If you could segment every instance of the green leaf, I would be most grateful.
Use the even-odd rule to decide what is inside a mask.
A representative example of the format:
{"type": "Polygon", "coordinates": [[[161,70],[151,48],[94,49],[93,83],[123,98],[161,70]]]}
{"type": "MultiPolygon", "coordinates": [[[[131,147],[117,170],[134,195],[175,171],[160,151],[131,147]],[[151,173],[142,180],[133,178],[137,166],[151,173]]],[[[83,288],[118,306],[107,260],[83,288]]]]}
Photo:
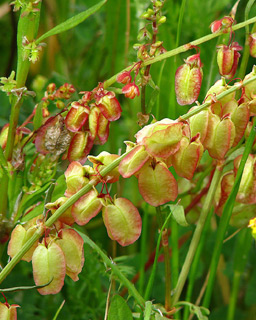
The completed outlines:
{"type": "Polygon", "coordinates": [[[111,303],[110,306],[108,317],[107,319],[110,320],[133,320],[132,313],[126,302],[121,296],[115,295],[113,298],[111,303]]]}
{"type": "Polygon", "coordinates": [[[41,127],[43,123],[43,116],[42,112],[43,104],[45,103],[42,102],[38,103],[38,104],[36,108],[35,115],[33,119],[33,122],[34,130],[40,129],[38,128],[41,127]]]}
{"type": "Polygon", "coordinates": [[[41,41],[49,37],[50,36],[58,34],[66,31],[73,28],[84,21],[85,20],[91,15],[98,11],[107,1],[108,0],[103,0],[94,6],[85,11],[82,12],[74,16],[62,23],[61,23],[44,34],[36,40],[36,44],[38,45],[41,41]]]}
{"type": "Polygon", "coordinates": [[[184,211],[184,207],[180,205],[175,205],[169,204],[165,206],[168,207],[172,213],[172,216],[177,223],[182,226],[185,227],[189,226],[189,225],[186,219],[184,211]]]}
{"type": "Polygon", "coordinates": [[[144,320],[150,320],[152,309],[152,303],[151,301],[147,301],[145,305],[144,318],[144,320]]]}

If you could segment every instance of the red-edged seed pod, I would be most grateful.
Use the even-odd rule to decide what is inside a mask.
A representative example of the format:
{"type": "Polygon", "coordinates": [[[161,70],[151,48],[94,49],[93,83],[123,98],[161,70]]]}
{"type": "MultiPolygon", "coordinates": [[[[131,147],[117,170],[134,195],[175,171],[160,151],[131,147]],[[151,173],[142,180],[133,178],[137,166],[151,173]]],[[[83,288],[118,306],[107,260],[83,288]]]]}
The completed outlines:
{"type": "Polygon", "coordinates": [[[180,105],[187,105],[191,104],[196,101],[198,97],[200,92],[203,74],[202,68],[202,64],[200,59],[200,55],[199,53],[189,57],[185,60],[185,64],[184,64],[177,69],[175,76],[175,89],[177,101],[180,105]]]}

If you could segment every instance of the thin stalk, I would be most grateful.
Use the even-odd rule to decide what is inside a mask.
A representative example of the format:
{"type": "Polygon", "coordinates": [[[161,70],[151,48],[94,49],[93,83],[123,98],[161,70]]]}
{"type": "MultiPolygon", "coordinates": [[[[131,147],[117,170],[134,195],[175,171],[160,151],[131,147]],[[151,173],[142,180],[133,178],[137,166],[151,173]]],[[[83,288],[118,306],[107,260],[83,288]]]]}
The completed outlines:
{"type": "Polygon", "coordinates": [[[144,212],[142,223],[141,243],[140,250],[140,260],[139,279],[139,284],[138,282],[139,288],[139,292],[142,294],[144,290],[145,271],[146,255],[147,248],[148,232],[148,224],[149,216],[147,212],[144,212]]]}
{"type": "MultiPolygon", "coordinates": [[[[161,111],[160,108],[160,93],[159,93],[157,101],[156,108],[155,116],[158,121],[160,118],[161,111]]],[[[162,62],[159,72],[158,80],[157,82],[159,88],[161,83],[163,71],[165,66],[166,60],[162,62]]]]}
{"type": "MultiPolygon", "coordinates": [[[[172,289],[176,287],[178,281],[179,271],[179,226],[175,219],[171,219],[171,247],[172,251],[171,262],[171,272],[172,278],[171,276],[172,289]]],[[[176,312],[174,317],[176,318],[174,319],[180,319],[180,312],[176,312]]]]}
{"type": "Polygon", "coordinates": [[[204,298],[203,305],[208,308],[210,302],[214,284],[218,263],[222,248],[223,242],[228,225],[233,209],[235,201],[236,196],[238,192],[244,168],[246,162],[252,147],[256,134],[256,116],[253,120],[253,125],[248,139],[246,143],[244,152],[238,169],[233,188],[228,198],[224,207],[217,233],[214,250],[213,251],[210,267],[210,274],[208,284],[204,298]]]}
{"type": "Polygon", "coordinates": [[[128,54],[130,38],[130,29],[131,25],[130,8],[130,0],[126,0],[126,24],[125,41],[125,65],[129,64],[128,63],[128,54]]]}
{"type": "Polygon", "coordinates": [[[175,305],[178,301],[185,283],[192,264],[195,253],[199,244],[201,235],[203,231],[207,217],[209,213],[216,190],[218,184],[220,179],[223,168],[223,165],[217,166],[213,176],[212,182],[204,202],[200,217],[197,224],[195,231],[192,238],[188,252],[186,256],[185,261],[182,268],[175,291],[173,299],[173,305],[175,305]]]}
{"type": "Polygon", "coordinates": [[[112,271],[119,279],[122,284],[126,287],[128,288],[129,292],[143,309],[145,308],[145,301],[141,295],[139,293],[135,287],[123,274],[119,269],[117,265],[113,263],[113,261],[107,257],[107,255],[85,234],[78,231],[78,232],[86,243],[94,250],[99,254],[104,262],[112,271]]]}
{"type": "MultiPolygon", "coordinates": [[[[186,297],[185,301],[192,302],[191,299],[195,282],[201,255],[205,241],[206,236],[209,228],[210,227],[210,223],[213,211],[213,207],[207,217],[207,219],[200,240],[194,259],[192,264],[191,269],[189,276],[189,282],[188,287],[186,293],[186,297]]],[[[189,307],[185,306],[184,311],[183,320],[187,320],[189,316],[189,307]]]]}
{"type": "MultiPolygon", "coordinates": [[[[169,51],[158,56],[147,60],[142,63],[140,67],[144,67],[148,65],[152,65],[152,64],[166,59],[191,49],[191,46],[197,46],[203,43],[211,40],[225,33],[221,31],[213,34],[209,34],[196,40],[169,51]]],[[[122,70],[104,82],[104,88],[107,88],[112,85],[116,82],[116,78],[118,74],[124,71],[129,70],[138,62],[136,62],[122,70]]],[[[232,27],[233,32],[234,31],[240,29],[248,25],[256,22],[256,17],[254,17],[236,25],[232,27]]]]}
{"type": "MultiPolygon", "coordinates": [[[[164,252],[165,275],[165,307],[166,311],[170,311],[171,309],[171,282],[170,261],[169,247],[168,234],[168,230],[167,226],[163,229],[162,234],[162,245],[164,252]]],[[[161,210],[160,206],[156,207],[157,218],[159,222],[160,226],[160,228],[164,225],[164,221],[161,210]]]]}
{"type": "MultiPolygon", "coordinates": [[[[245,75],[248,62],[250,53],[249,43],[248,39],[249,39],[249,25],[245,26],[245,41],[244,45],[242,58],[239,70],[238,78],[243,78],[245,75]]],[[[245,20],[247,20],[252,6],[254,4],[255,0],[249,0],[247,3],[245,10],[245,20]]],[[[256,24],[255,23],[252,29],[252,33],[255,32],[256,28],[256,24]]]]}
{"type": "MultiPolygon", "coordinates": [[[[99,182],[100,178],[97,177],[92,180],[85,186],[75,194],[68,199],[61,207],[57,209],[55,213],[46,221],[45,226],[47,228],[54,224],[65,211],[72,205],[82,196],[88,192],[99,182]]],[[[5,279],[15,266],[21,259],[24,255],[33,245],[43,234],[46,228],[42,227],[39,227],[35,233],[24,245],[21,249],[12,259],[5,267],[0,274],[0,284],[5,279]]],[[[132,149],[121,156],[115,160],[109,165],[100,171],[100,176],[103,177],[106,175],[116,167],[117,167],[122,159],[134,149],[132,149]]]]}
{"type": "Polygon", "coordinates": [[[158,238],[156,248],[154,261],[151,273],[146,289],[144,296],[145,300],[148,300],[150,296],[150,295],[153,285],[156,272],[157,265],[159,253],[163,230],[165,229],[170,218],[172,214],[172,212],[170,212],[164,223],[161,228],[158,238]]]}
{"type": "MultiPolygon", "coordinates": [[[[29,41],[34,40],[37,34],[39,22],[41,2],[38,5],[39,12],[33,13],[35,12],[23,16],[25,8],[21,10],[18,26],[17,44],[18,50],[17,73],[16,77],[17,85],[16,83],[17,88],[21,88],[25,86],[26,81],[30,65],[30,61],[28,59],[24,61],[23,56],[23,46],[22,42],[25,36],[29,41]]],[[[12,158],[16,130],[18,123],[20,108],[22,104],[22,93],[18,96],[12,96],[11,101],[11,111],[7,141],[5,153],[5,157],[9,162],[12,158]]],[[[0,213],[6,216],[7,206],[8,179],[8,175],[5,174],[1,182],[0,189],[1,198],[0,199],[0,213]]]]}
{"type": "Polygon", "coordinates": [[[239,292],[239,287],[241,276],[244,271],[248,257],[251,248],[252,240],[251,232],[248,228],[244,228],[246,229],[240,231],[236,244],[235,250],[234,265],[234,271],[232,284],[232,288],[229,305],[228,309],[228,313],[227,320],[233,320],[234,318],[237,301],[238,296],[239,292]]]}
{"type": "Polygon", "coordinates": [[[172,280],[172,288],[175,288],[177,284],[179,272],[179,244],[178,246],[179,238],[179,227],[175,219],[171,219],[171,240],[172,256],[171,260],[172,280]]]}

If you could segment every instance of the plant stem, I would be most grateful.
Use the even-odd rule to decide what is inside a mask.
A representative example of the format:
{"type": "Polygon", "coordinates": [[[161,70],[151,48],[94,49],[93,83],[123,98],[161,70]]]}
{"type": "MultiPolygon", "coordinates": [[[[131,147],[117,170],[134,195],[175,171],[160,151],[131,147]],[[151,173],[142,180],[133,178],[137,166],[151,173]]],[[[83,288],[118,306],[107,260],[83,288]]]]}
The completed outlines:
{"type": "Polygon", "coordinates": [[[236,244],[235,250],[234,265],[234,271],[232,284],[232,288],[229,305],[228,312],[227,320],[233,320],[234,318],[237,300],[238,295],[239,291],[239,287],[241,276],[245,268],[248,257],[251,247],[252,239],[251,232],[252,231],[247,228],[245,229],[240,231],[236,244]]]}
{"type": "MultiPolygon", "coordinates": [[[[39,227],[35,233],[24,245],[21,249],[12,259],[5,267],[0,274],[0,284],[3,281],[21,259],[24,255],[33,245],[43,234],[46,228],[43,227],[39,227]]],[[[97,177],[92,180],[85,186],[72,196],[59,208],[56,211],[45,223],[45,227],[49,227],[57,221],[62,214],[82,196],[91,190],[93,186],[94,186],[99,182],[100,178],[97,177]]],[[[133,150],[132,148],[131,150],[125,153],[121,156],[115,160],[109,165],[100,171],[100,176],[103,177],[106,175],[116,167],[117,167],[123,158],[133,150]]]]}
{"type": "Polygon", "coordinates": [[[141,295],[139,293],[135,287],[123,274],[119,269],[117,265],[113,263],[113,261],[109,259],[105,253],[86,235],[85,234],[78,231],[78,232],[86,243],[100,255],[104,262],[113,272],[119,279],[122,284],[126,287],[128,288],[129,292],[143,309],[145,308],[145,301],[141,295]]]}
{"type": "MultiPolygon", "coordinates": [[[[203,43],[218,37],[225,33],[222,31],[213,34],[209,34],[196,40],[169,51],[151,59],[149,59],[145,61],[141,64],[141,68],[152,64],[166,59],[191,49],[191,46],[197,46],[203,43]]],[[[118,74],[127,70],[129,70],[138,62],[136,62],[131,65],[116,74],[104,82],[104,88],[107,88],[112,85],[116,82],[116,78],[118,74]]],[[[248,25],[256,22],[256,17],[254,17],[236,25],[232,27],[233,32],[234,31],[240,29],[248,25]]]]}
{"type": "MultiPolygon", "coordinates": [[[[163,229],[162,234],[162,245],[164,252],[165,275],[165,307],[166,311],[170,311],[171,309],[171,282],[170,261],[169,247],[168,234],[168,230],[167,226],[163,229]]],[[[157,218],[159,222],[159,224],[160,230],[164,224],[164,220],[162,214],[160,206],[159,206],[157,207],[156,208],[157,218]]]]}
{"type": "Polygon", "coordinates": [[[190,246],[183,265],[178,281],[173,299],[173,306],[178,302],[180,296],[186,280],[196,251],[200,240],[200,238],[204,228],[206,220],[210,210],[216,189],[220,179],[223,167],[224,166],[220,165],[216,167],[210,187],[204,202],[200,217],[197,224],[193,237],[191,241],[190,246]]]}
{"type": "MultiPolygon", "coordinates": [[[[24,10],[26,9],[26,5],[21,11],[18,26],[17,44],[18,48],[17,72],[16,79],[17,82],[16,87],[21,89],[25,84],[27,77],[30,65],[30,61],[28,59],[24,61],[23,56],[23,46],[22,42],[25,36],[28,41],[33,41],[37,34],[39,22],[41,2],[39,2],[38,7],[39,11],[35,13],[30,13],[24,16],[24,10]]],[[[13,152],[16,130],[18,123],[20,108],[22,104],[22,92],[20,95],[11,97],[11,111],[7,141],[5,153],[5,157],[7,161],[11,161],[13,152]]],[[[7,209],[8,177],[5,173],[1,182],[0,189],[1,198],[0,199],[0,211],[5,217],[7,209]]]]}
{"type": "MultiPolygon", "coordinates": [[[[209,214],[208,214],[204,229],[203,230],[197,250],[192,264],[191,269],[189,276],[189,282],[188,287],[186,293],[186,297],[185,301],[193,302],[191,300],[194,284],[196,279],[196,275],[198,270],[198,266],[200,261],[200,257],[205,243],[205,239],[207,234],[207,232],[210,226],[210,223],[213,211],[213,207],[209,214]]],[[[186,305],[184,309],[183,320],[187,320],[189,315],[189,309],[186,305]]]]}
{"type": "Polygon", "coordinates": [[[146,212],[144,212],[142,223],[141,243],[140,252],[140,260],[139,279],[139,292],[142,294],[144,290],[145,269],[146,257],[147,244],[148,232],[148,226],[149,214],[146,212]]]}
{"type": "Polygon", "coordinates": [[[244,168],[246,162],[252,147],[256,134],[256,116],[253,120],[253,125],[248,139],[246,143],[244,152],[240,163],[232,190],[225,204],[218,229],[215,244],[214,250],[212,256],[210,268],[210,274],[208,284],[205,295],[203,303],[204,306],[207,307],[209,306],[213,288],[219,259],[221,253],[223,242],[228,225],[233,209],[235,201],[239,188],[244,168]]]}

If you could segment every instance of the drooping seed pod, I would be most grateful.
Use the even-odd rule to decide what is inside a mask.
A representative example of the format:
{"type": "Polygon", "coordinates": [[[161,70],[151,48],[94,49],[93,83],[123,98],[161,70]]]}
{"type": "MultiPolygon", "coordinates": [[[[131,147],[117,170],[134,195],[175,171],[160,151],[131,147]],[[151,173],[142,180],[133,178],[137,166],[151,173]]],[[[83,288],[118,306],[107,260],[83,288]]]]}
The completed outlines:
{"type": "Polygon", "coordinates": [[[202,64],[200,59],[200,55],[199,53],[189,57],[185,60],[185,64],[184,64],[177,69],[175,76],[175,89],[177,101],[180,105],[187,105],[191,104],[196,101],[198,97],[200,92],[203,74],[202,68],[202,64]]]}
{"type": "Polygon", "coordinates": [[[128,199],[122,198],[114,199],[113,203],[106,204],[102,211],[104,223],[107,229],[108,234],[110,238],[117,241],[120,245],[125,246],[129,245],[135,242],[139,237],[141,233],[141,229],[142,223],[140,215],[138,210],[128,199]]]}
{"type": "Polygon", "coordinates": [[[17,320],[17,312],[16,308],[21,306],[15,304],[11,305],[10,305],[7,303],[1,303],[0,301],[0,320],[17,320]]]}
{"type": "Polygon", "coordinates": [[[230,46],[223,45],[219,45],[217,48],[217,62],[219,69],[220,76],[221,75],[225,77],[225,78],[230,79],[234,77],[237,67],[240,55],[238,51],[242,50],[242,47],[236,42],[232,42],[230,46]]]}
{"type": "Polygon", "coordinates": [[[252,33],[254,34],[250,34],[249,39],[250,55],[255,58],[256,56],[256,33],[252,33]]]}

